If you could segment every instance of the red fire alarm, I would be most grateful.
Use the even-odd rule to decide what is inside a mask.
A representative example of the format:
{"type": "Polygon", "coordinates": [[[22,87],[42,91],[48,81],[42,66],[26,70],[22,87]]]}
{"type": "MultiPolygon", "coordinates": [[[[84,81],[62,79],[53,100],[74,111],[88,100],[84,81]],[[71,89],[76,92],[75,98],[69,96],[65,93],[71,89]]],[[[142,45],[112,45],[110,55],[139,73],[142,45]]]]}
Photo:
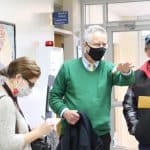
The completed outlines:
{"type": "Polygon", "coordinates": [[[45,46],[53,46],[54,42],[52,41],[45,41],[45,46]]]}

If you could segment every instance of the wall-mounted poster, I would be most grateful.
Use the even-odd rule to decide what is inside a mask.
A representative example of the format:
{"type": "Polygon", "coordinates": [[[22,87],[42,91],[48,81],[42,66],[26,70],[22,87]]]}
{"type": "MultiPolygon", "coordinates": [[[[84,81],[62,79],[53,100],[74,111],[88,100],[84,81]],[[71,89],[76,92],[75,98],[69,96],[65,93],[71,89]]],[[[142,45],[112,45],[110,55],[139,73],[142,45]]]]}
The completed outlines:
{"type": "MultiPolygon", "coordinates": [[[[16,44],[15,33],[16,35],[15,28],[15,24],[5,22],[1,21],[0,22],[0,69],[2,69],[6,67],[10,62],[11,61],[14,59],[15,59],[16,55],[16,44]]],[[[0,85],[2,81],[3,80],[1,76],[0,78],[0,85]]]]}

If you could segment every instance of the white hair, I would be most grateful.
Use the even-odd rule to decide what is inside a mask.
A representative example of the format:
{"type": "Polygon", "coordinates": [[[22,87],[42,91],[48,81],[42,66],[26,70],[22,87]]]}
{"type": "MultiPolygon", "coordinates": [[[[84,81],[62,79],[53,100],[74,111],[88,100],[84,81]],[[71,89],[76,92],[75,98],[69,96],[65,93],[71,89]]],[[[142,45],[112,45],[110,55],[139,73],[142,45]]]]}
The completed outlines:
{"type": "Polygon", "coordinates": [[[89,42],[91,42],[91,35],[96,32],[101,32],[102,34],[106,34],[106,30],[102,27],[98,25],[92,25],[86,28],[88,29],[85,29],[84,34],[84,41],[89,42]]]}

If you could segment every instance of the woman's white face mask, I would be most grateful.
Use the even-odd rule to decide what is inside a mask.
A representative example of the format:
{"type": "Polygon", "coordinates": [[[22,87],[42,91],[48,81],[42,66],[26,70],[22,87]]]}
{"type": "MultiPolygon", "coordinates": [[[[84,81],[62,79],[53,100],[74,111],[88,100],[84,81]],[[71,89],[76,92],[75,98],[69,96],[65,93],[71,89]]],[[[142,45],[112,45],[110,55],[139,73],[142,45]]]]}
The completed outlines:
{"type": "Polygon", "coordinates": [[[16,88],[18,89],[18,93],[17,91],[16,96],[20,97],[27,96],[32,92],[32,90],[29,86],[28,82],[27,81],[23,79],[21,83],[19,85],[19,82],[16,86],[16,88]]]}

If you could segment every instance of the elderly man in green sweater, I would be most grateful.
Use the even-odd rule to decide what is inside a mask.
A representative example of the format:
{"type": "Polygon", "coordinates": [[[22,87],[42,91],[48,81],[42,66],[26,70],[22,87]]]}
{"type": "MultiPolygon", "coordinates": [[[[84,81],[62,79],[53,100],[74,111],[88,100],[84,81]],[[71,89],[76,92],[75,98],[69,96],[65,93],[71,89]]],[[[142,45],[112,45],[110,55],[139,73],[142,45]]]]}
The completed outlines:
{"type": "Polygon", "coordinates": [[[92,127],[96,134],[101,138],[103,142],[104,150],[110,150],[110,140],[111,142],[110,133],[110,121],[111,99],[111,94],[113,85],[117,85],[121,86],[128,85],[134,82],[134,75],[131,69],[132,65],[129,63],[121,63],[117,65],[103,59],[102,59],[106,51],[107,43],[107,35],[105,29],[97,25],[93,25],[85,29],[84,36],[84,42],[85,40],[84,49],[84,53],[82,58],[75,59],[66,61],[62,66],[55,80],[52,88],[49,93],[49,104],[56,114],[64,118],[68,123],[73,125],[77,123],[80,118],[78,111],[84,112],[88,117],[92,125],[92,127]]]}

